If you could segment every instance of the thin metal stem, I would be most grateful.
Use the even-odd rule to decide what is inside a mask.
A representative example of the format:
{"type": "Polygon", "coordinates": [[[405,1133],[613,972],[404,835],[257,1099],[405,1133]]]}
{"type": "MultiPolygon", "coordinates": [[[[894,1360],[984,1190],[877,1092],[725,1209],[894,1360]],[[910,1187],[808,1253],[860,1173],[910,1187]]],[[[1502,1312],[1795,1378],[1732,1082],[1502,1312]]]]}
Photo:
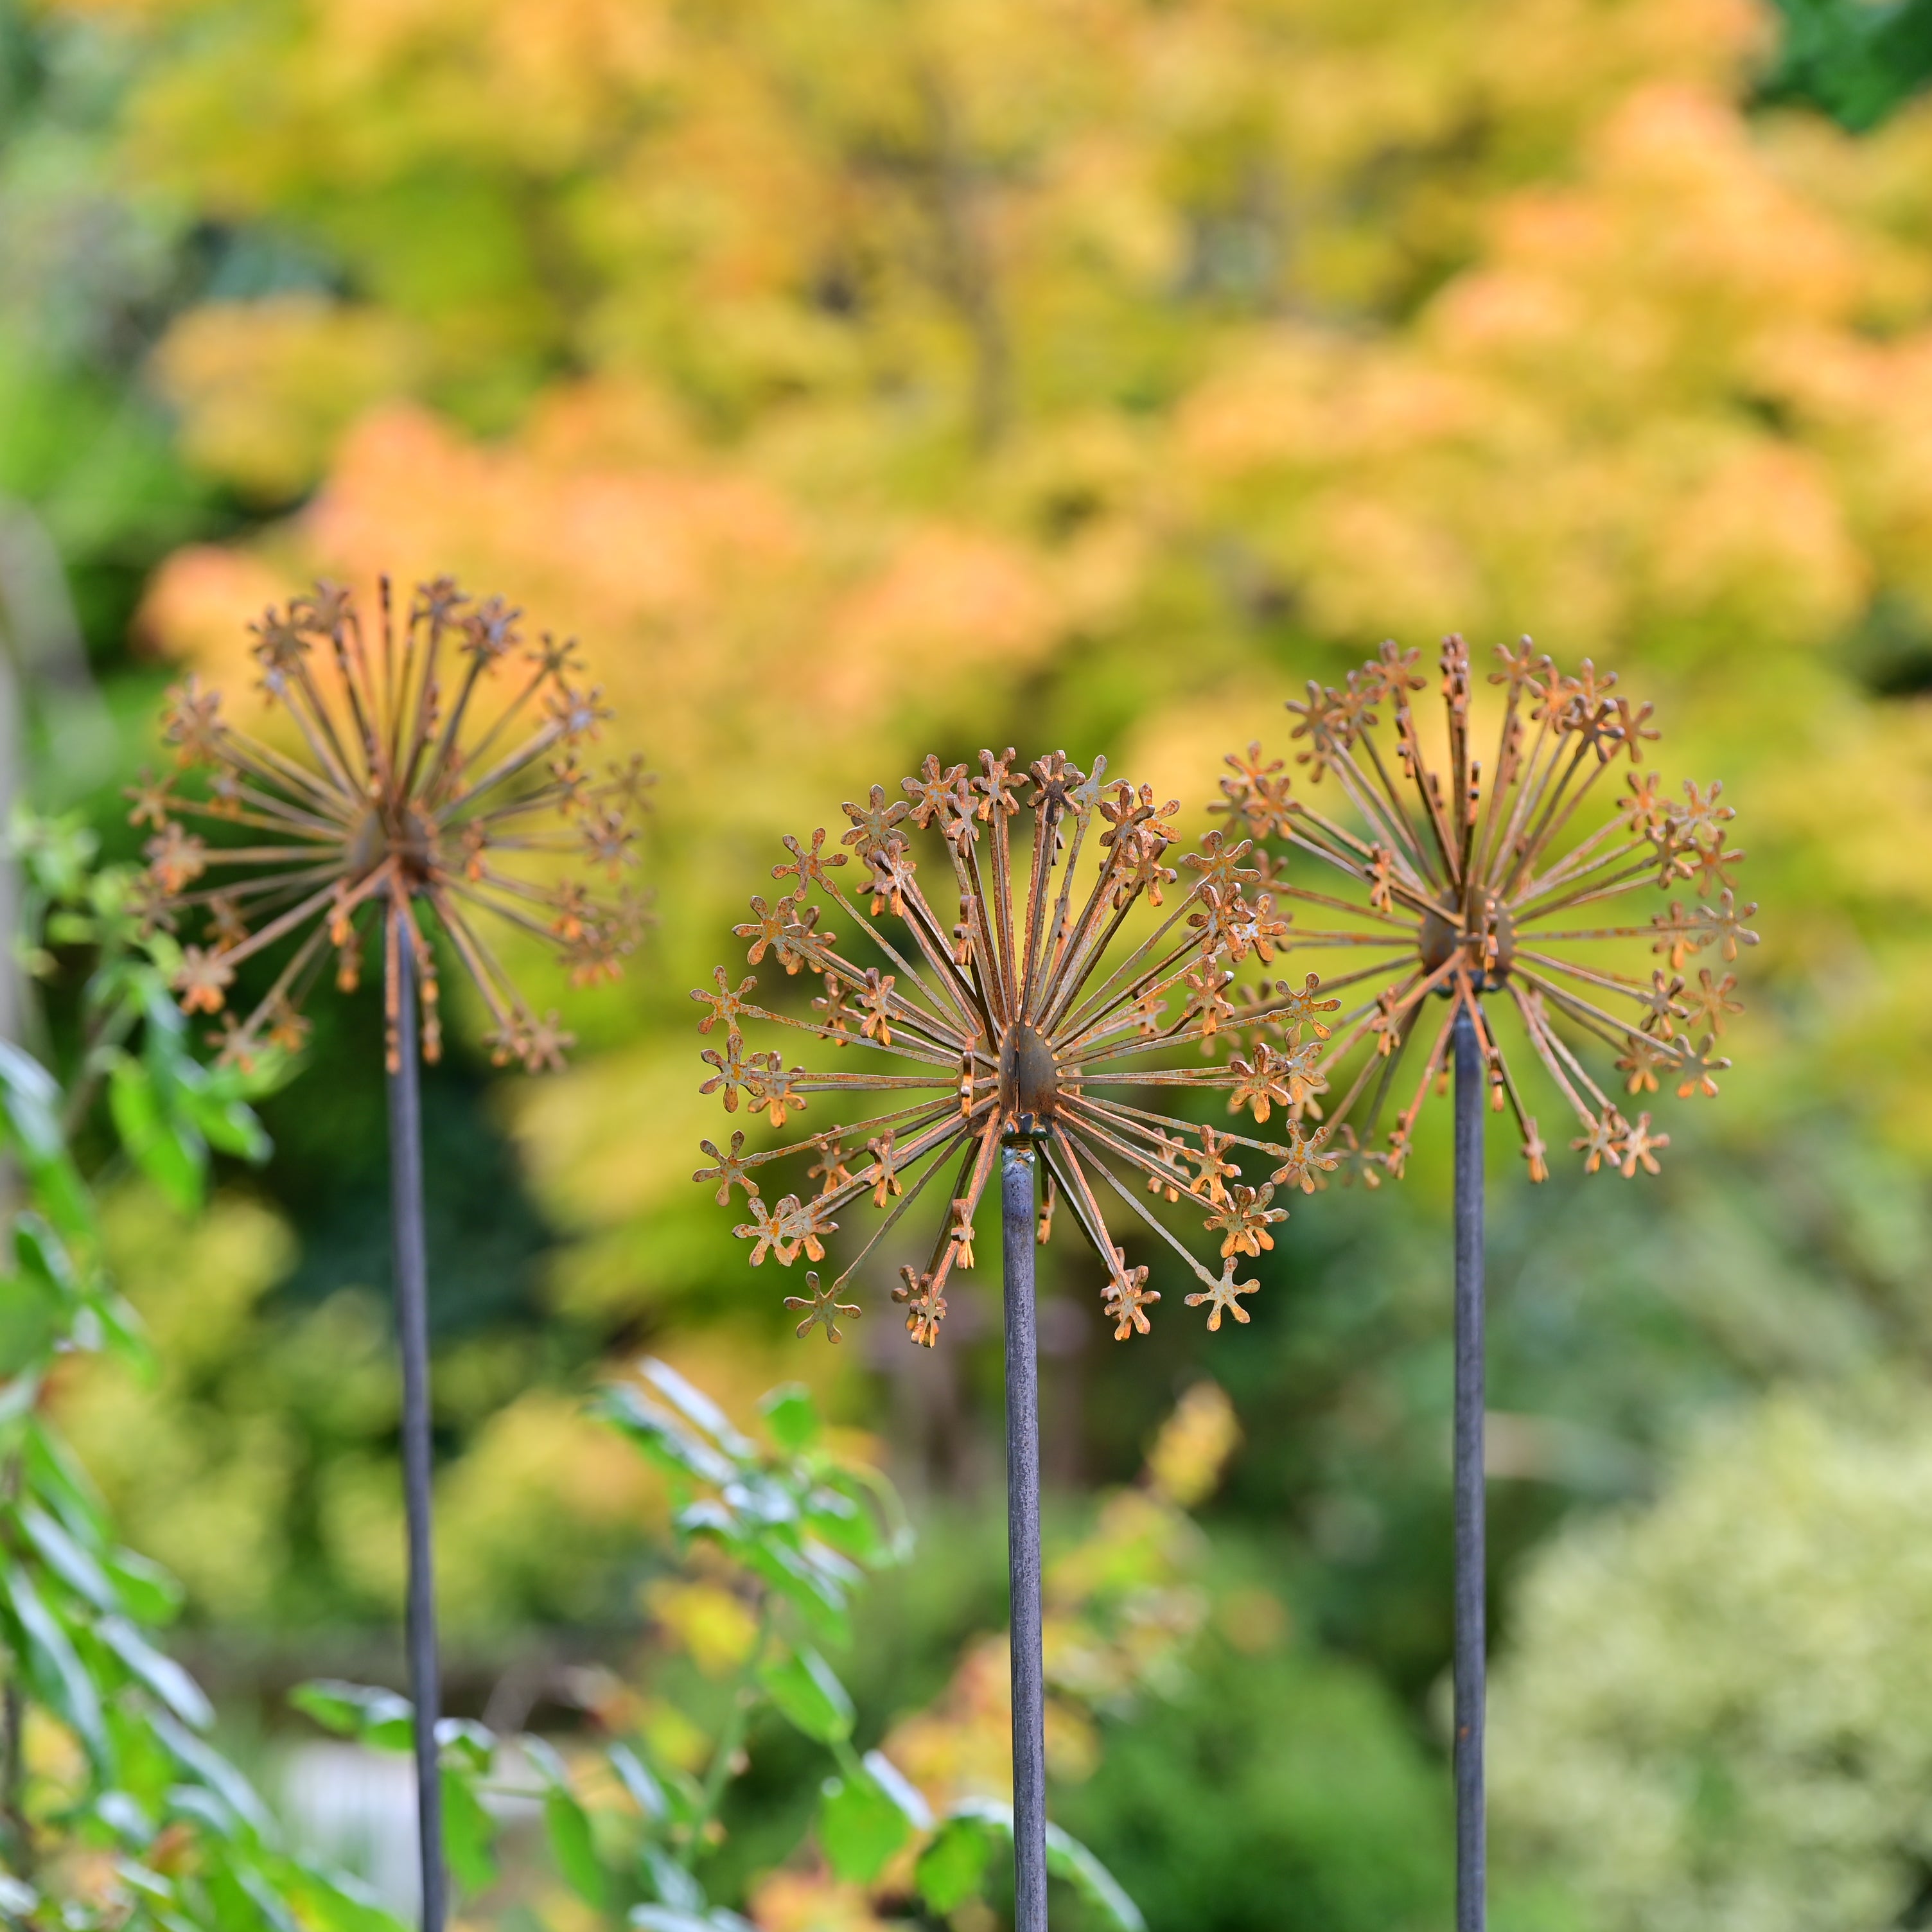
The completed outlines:
{"type": "Polygon", "coordinates": [[[1486,1695],[1484,1420],[1484,1143],[1486,1081],[1484,1058],[1472,1016],[1464,1006],[1455,1022],[1454,1576],[1454,1778],[1456,1815],[1457,1932],[1483,1932],[1486,1924],[1486,1834],[1484,1752],[1486,1695]]]}
{"type": "Polygon", "coordinates": [[[1031,1145],[1008,1144],[1002,1149],[1003,1250],[1004,1284],[1016,1886],[1014,1932],[1048,1932],[1042,1576],[1035,1280],[1036,1157],[1031,1145]]]}
{"type": "Polygon", "coordinates": [[[415,962],[410,944],[397,947],[397,1066],[388,1078],[394,1279],[404,1384],[403,1446],[407,1524],[408,1575],[406,1629],[414,1724],[423,1932],[444,1932],[447,1892],[436,1733],[440,1717],[440,1676],[434,1587],[428,1308],[415,962]]]}

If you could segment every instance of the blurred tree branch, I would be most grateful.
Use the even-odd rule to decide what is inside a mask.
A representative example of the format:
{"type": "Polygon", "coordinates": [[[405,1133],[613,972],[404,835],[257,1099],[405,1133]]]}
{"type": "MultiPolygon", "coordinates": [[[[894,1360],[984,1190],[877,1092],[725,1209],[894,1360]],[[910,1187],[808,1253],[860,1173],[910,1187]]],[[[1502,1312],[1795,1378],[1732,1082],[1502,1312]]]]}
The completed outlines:
{"type": "Polygon", "coordinates": [[[990,244],[986,233],[980,175],[965,146],[950,94],[938,74],[922,65],[917,76],[918,90],[932,134],[932,151],[922,184],[930,203],[938,242],[935,279],[942,292],[957,311],[969,337],[973,355],[972,415],[976,442],[984,449],[998,441],[1009,416],[1010,352],[990,244]]]}

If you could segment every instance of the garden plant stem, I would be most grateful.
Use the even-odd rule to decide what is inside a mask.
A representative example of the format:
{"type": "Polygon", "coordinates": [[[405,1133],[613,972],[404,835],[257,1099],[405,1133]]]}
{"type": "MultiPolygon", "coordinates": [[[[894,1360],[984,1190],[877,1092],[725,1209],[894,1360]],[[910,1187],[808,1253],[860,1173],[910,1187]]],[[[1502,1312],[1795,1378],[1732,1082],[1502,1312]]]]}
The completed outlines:
{"type": "Polygon", "coordinates": [[[8,1855],[14,1874],[23,1879],[31,1879],[34,1871],[34,1850],[32,1829],[24,1809],[24,1699],[18,1677],[9,1676],[0,1701],[0,1815],[4,1817],[8,1855]]]}
{"type": "Polygon", "coordinates": [[[748,1728],[755,1686],[772,1630],[772,1605],[768,1596],[762,1606],[755,1636],[734,1683],[727,1720],[715,1748],[704,1784],[700,1810],[692,1822],[679,1861],[686,1870],[692,1870],[708,1846],[708,1836],[748,1728]]]}
{"type": "Polygon", "coordinates": [[[1484,1753],[1486,1689],[1485,1610],[1484,1146],[1486,1076],[1481,1050],[1472,1017],[1466,1009],[1458,1014],[1454,1031],[1455,1073],[1454,1520],[1454,1764],[1456,1815],[1457,1932],[1483,1932],[1486,1924],[1486,1838],[1484,1753]]]}
{"type": "MultiPolygon", "coordinates": [[[[32,1829],[25,1810],[25,1699],[18,1660],[14,1659],[0,1698],[0,1820],[4,1820],[7,1848],[15,1875],[30,1880],[34,1873],[35,1855],[32,1829]]],[[[17,1503],[23,1475],[22,1454],[17,1450],[8,1458],[0,1483],[0,1498],[10,1505],[17,1503]]]]}
{"type": "Polygon", "coordinates": [[[1035,1286],[1036,1156],[1030,1144],[1009,1144],[1001,1150],[1010,1562],[1014,1844],[1016,1862],[1015,1932],[1046,1932],[1048,1925],[1037,1356],[1035,1286]]]}
{"type": "Polygon", "coordinates": [[[408,1538],[408,1582],[406,1628],[413,1708],[423,1932],[444,1932],[447,1897],[436,1733],[440,1717],[440,1677],[434,1586],[428,1311],[415,965],[409,944],[398,948],[397,1065],[388,1080],[395,1288],[404,1383],[403,1444],[408,1538]]]}

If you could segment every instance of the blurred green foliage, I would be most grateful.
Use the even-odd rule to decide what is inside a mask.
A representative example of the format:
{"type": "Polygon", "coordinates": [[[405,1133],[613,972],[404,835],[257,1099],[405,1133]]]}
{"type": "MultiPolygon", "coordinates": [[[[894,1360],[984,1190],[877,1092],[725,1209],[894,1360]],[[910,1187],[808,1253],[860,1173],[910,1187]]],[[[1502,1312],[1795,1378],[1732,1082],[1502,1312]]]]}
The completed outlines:
{"type": "Polygon", "coordinates": [[[1156,1927],[1211,1927],[1214,1932],[1387,1932],[1446,1923],[1452,1862],[1438,1776],[1381,1685],[1360,1669],[1276,1643],[1256,1656],[1255,1634],[1239,1646],[1220,1634],[1196,1653],[1186,1687],[1174,1698],[1148,1702],[1110,1737],[1099,1770],[1061,1805],[1062,1815],[1093,1844],[1156,1927]]]}
{"type": "Polygon", "coordinates": [[[1859,0],[1774,0],[1784,30],[1779,60],[1766,86],[1768,98],[1811,101],[1853,131],[1870,130],[1932,81],[1932,9],[1922,0],[1894,0],[1888,4],[1861,4],[1859,0]]]}
{"type": "Polygon", "coordinates": [[[184,1049],[184,1025],[168,990],[173,941],[144,927],[130,906],[130,869],[94,869],[92,836],[78,823],[18,815],[8,830],[8,850],[26,872],[26,956],[51,966],[49,944],[87,952],[84,1052],[70,1087],[14,1042],[0,1041],[0,1184],[5,1245],[0,1279],[0,1628],[9,1666],[0,1703],[0,1914],[20,1928],[152,1932],[305,1924],[320,1932],[393,1932],[394,1922],[350,1884],[290,1850],[260,1796],[210,1741],[216,1713],[199,1684],[153,1640],[181,1608],[182,1592],[165,1570],[118,1542],[111,1517],[44,1400],[71,1358],[101,1353],[138,1366],[150,1362],[149,1342],[108,1270],[92,1187],[70,1145],[79,1126],[98,1108],[110,1118],[118,1154],[186,1214],[200,1204],[212,1148],[258,1160],[266,1147],[247,1100],[272,1075],[211,1074],[184,1049]]]}
{"type": "MultiPolygon", "coordinates": [[[[0,502],[27,504],[57,543],[86,639],[103,659],[121,660],[125,634],[151,569],[181,542],[225,526],[219,496],[181,461],[165,411],[142,380],[142,362],[170,315],[205,285],[196,250],[178,220],[117,192],[103,164],[134,74],[131,52],[100,34],[50,26],[38,10],[9,0],[0,9],[0,237],[8,266],[0,301],[0,502]]],[[[10,634],[21,620],[10,572],[4,602],[10,634]]]]}
{"type": "MultiPolygon", "coordinates": [[[[1492,1205],[1496,1625],[1526,1684],[1610,1648],[1551,1575],[1617,1510],[1604,1559],[1643,1628],[1692,1586],[1642,1544],[1666,1538],[1678,1445],[1712,1413],[1830,1413],[1881,1365],[1922,1373],[1932,1147],[1932,117],[1912,96],[1918,10],[1745,0],[0,0],[0,490],[52,533],[74,585],[124,770],[83,802],[110,854],[133,842],[116,787],[154,754],[142,723],[164,666],[191,662],[241,693],[244,620],[316,574],[455,570],[575,630],[622,707],[621,730],[662,772],[651,872],[663,920],[640,971],[594,1001],[558,991],[584,1045],[566,1078],[527,1090],[498,1085],[452,1015],[452,1064],[430,1082],[445,1598],[477,1660],[472,1702],[539,1630],[593,1647],[628,1625],[637,1586],[661,1580],[655,1502],[579,1409],[603,1365],[649,1346],[746,1423],[760,1391],[794,1372],[839,1424],[874,1432],[940,1526],[934,1576],[884,1579],[848,1670],[873,1735],[936,1696],[970,1700],[971,1638],[998,1623],[997,1542],[974,1514],[998,1398],[992,1303],[968,1294],[942,1362],[860,1346],[796,1355],[777,1294],[686,1178],[716,1126],[685,998],[778,854],[930,747],[1106,749],[1114,767],[1203,806],[1224,752],[1286,746],[1280,700],[1377,638],[1526,629],[1658,700],[1672,782],[1721,774],[1766,940],[1722,1104],[1674,1137],[1656,1183],[1557,1176],[1538,1190],[1498,1168],[1492,1205]]],[[[1234,1397],[1248,1445],[1208,1518],[1219,1548],[1265,1551],[1293,1637],[1252,1652],[1204,1610],[1172,1681],[1074,1715],[1057,1804],[1167,1931],[1270,1922],[1249,1889],[1250,1868],[1304,1873],[1311,1916],[1439,1922],[1443,1794],[1435,1698],[1447,1652],[1445,1150],[1430,1142],[1402,1187],[1305,1200],[1257,1270],[1252,1327],[1209,1338],[1168,1295],[1152,1342],[1103,1349],[1070,1250],[1045,1251],[1064,1350],[1046,1378],[1048,1438],[1064,1481],[1126,1479],[1180,1388],[1207,1366],[1234,1397]],[[1223,1764],[1240,1802],[1209,1809],[1174,1768],[1223,1764]]],[[[203,1640],[272,1646],[368,1628],[393,1614],[400,1570],[372,1002],[321,1004],[310,1068],[262,1114],[278,1145],[269,1164],[219,1167],[209,1215],[190,1228],[165,1204],[166,1143],[105,1214],[106,1250],[161,1346],[151,1382],[105,1366],[66,1377],[59,1414],[140,1546],[185,1577],[203,1640]]],[[[1768,1828],[1748,1807],[1604,1876],[1622,1843],[1579,1780],[1612,1779],[1653,1808],[1695,1753],[1663,1720],[1635,1758],[1580,1725],[1569,1760],[1558,1690],[1520,1694],[1535,1799],[1502,1847],[1520,1922],[1663,1923],[1692,1860],[1717,1922],[1768,1828]]],[[[772,1932],[865,1925],[792,1857],[819,1768],[775,1726],[754,1732],[715,1895],[748,1902],[772,1932]]],[[[1810,1838],[1766,1868],[1875,1929],[1904,1894],[1888,1746],[1860,1746],[1832,1786],[1839,1853],[1810,1838]]],[[[1774,1671],[1790,1646],[1737,1594],[1684,1612],[1672,1654],[1774,1671]]],[[[79,953],[54,948],[46,1057],[78,1064],[79,953]]],[[[1801,1488],[1758,1496],[1748,1550],[1817,1528],[1801,1488]]],[[[1786,1788],[1776,1763],[1724,1742],[1708,1791],[1786,1788]]],[[[86,782],[46,750],[33,782],[52,798],[86,782]]]]}
{"type": "Polygon", "coordinates": [[[1520,1586],[1520,1641],[1496,1685],[1493,1729],[1497,1825],[1519,1852],[1565,1879],[1604,1932],[1750,1924],[1781,1932],[1918,1923],[1932,1893],[1932,1846],[1924,1809],[1928,1728],[1919,1654],[1932,1598],[1924,1535],[1932,1447],[1923,1382],[1881,1375],[1824,1396],[1784,1394],[1701,1432],[1652,1507],[1569,1528],[1530,1563],[1520,1586]]]}

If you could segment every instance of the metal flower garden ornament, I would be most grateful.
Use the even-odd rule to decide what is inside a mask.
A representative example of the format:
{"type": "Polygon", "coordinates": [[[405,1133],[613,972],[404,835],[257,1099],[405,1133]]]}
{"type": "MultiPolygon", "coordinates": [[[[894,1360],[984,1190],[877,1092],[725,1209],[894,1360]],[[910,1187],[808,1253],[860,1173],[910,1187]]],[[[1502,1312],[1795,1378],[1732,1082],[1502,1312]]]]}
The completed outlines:
{"type": "Polygon", "coordinates": [[[276,737],[245,734],[226,721],[220,696],[190,676],[171,693],[162,729],[177,769],[134,788],[133,822],[148,828],[146,916],[184,938],[175,988],[184,1010],[224,1018],[214,1040],[230,1062],[304,1042],[303,999],[332,960],[338,989],[356,989],[373,941],[382,973],[409,1544],[408,1617],[425,1928],[440,1932],[446,1910],[436,1728],[440,1699],[432,1576],[427,1291],[418,1063],[441,1054],[440,982],[432,937],[439,934],[490,1015],[492,1056],[535,1070],[560,1066],[572,1040],[554,1011],[540,1016],[526,1003],[491,940],[490,924],[505,925],[560,955],[579,985],[615,977],[640,936],[644,907],[619,881],[637,861],[632,816],[646,780],[635,761],[593,778],[582,761],[609,712],[577,676],[573,647],[549,639],[526,649],[515,612],[498,598],[474,602],[448,578],[423,585],[400,622],[383,580],[372,638],[350,593],[326,585],[253,626],[263,698],[288,727],[276,737]],[[241,1018],[226,1011],[241,968],[262,955],[280,962],[241,1018]]]}
{"type": "Polygon", "coordinates": [[[1234,884],[1245,848],[1214,835],[1173,866],[1174,803],[1159,808],[1150,789],[1078,770],[1058,752],[1018,772],[1012,752],[980,753],[978,774],[927,758],[919,776],[843,808],[850,826],[832,850],[822,827],[772,872],[786,889],[736,928],[752,966],[775,969],[781,1004],[754,1003],[759,981],[719,968],[700,1001],[708,1092],[780,1132],[780,1144],[749,1148],[740,1128],[696,1175],[726,1204],[739,1190],[752,1265],[826,1263],[843,1228],[868,1216],[875,1223],[828,1284],[813,1270],[784,1305],[835,1342],[860,1304],[845,1299],[860,1268],[902,1223],[917,1233],[893,1294],[914,1343],[938,1342],[955,1276],[977,1264],[979,1209],[999,1170],[1006,1324],[1018,1932],[1046,1923],[1034,1254],[1066,1216],[1100,1261],[1104,1310],[1120,1341],[1148,1332],[1157,1294],[1127,1242],[1162,1244],[1201,1284],[1186,1299],[1217,1330],[1226,1315],[1246,1323],[1242,1264],[1273,1243],[1276,1192],[1306,1179],[1306,1149],[1298,1134],[1262,1136],[1321,1090],[1319,1027],[1291,1028],[1262,1066],[1203,1058],[1233,1012],[1226,991],[1241,961],[1270,962],[1286,928],[1264,903],[1244,901],[1234,884]],[[1186,1118],[1172,1104],[1202,1089],[1232,1099],[1256,1132],[1186,1118]],[[1172,1226],[1186,1215],[1217,1240],[1219,1272],[1198,1261],[1172,1226]],[[754,1025],[812,1050],[812,1066],[746,1042],[754,1025]],[[783,990],[809,974],[817,997],[783,990]]]}
{"type": "MultiPolygon", "coordinates": [[[[1634,705],[1588,662],[1568,676],[1528,642],[1497,651],[1501,720],[1487,775],[1475,754],[1468,650],[1452,636],[1440,655],[1441,728],[1432,732],[1411,700],[1428,687],[1415,652],[1387,644],[1338,690],[1310,683],[1292,736],[1313,786],[1330,779],[1343,802],[1332,817],[1294,793],[1287,766],[1256,745],[1230,758],[1217,808],[1256,842],[1252,876],[1288,914],[1282,954],[1344,960],[1324,986],[1344,998],[1327,1048],[1332,1090],[1307,1095],[1292,1111],[1310,1150],[1309,1185],[1333,1171],[1372,1184],[1402,1174],[1420,1110],[1454,1064],[1456,1098],[1455,1714],[1459,1932],[1484,1924],[1484,1105],[1513,1114],[1532,1181],[1548,1178],[1550,1153],[1506,1040],[1523,1042],[1576,1120],[1570,1146],[1589,1173],[1656,1174],[1669,1138],[1644,1101],[1670,1088],[1681,1100],[1716,1095],[1726,1022],[1741,1010],[1732,965],[1756,939],[1734,896],[1736,865],[1720,783],[1669,796],[1644,763],[1653,707],[1634,705]],[[1647,893],[1665,902],[1648,914],[1628,909],[1647,893]]],[[[1302,998],[1283,982],[1251,994],[1239,1028],[1257,1040],[1303,1022],[1302,998]]]]}

